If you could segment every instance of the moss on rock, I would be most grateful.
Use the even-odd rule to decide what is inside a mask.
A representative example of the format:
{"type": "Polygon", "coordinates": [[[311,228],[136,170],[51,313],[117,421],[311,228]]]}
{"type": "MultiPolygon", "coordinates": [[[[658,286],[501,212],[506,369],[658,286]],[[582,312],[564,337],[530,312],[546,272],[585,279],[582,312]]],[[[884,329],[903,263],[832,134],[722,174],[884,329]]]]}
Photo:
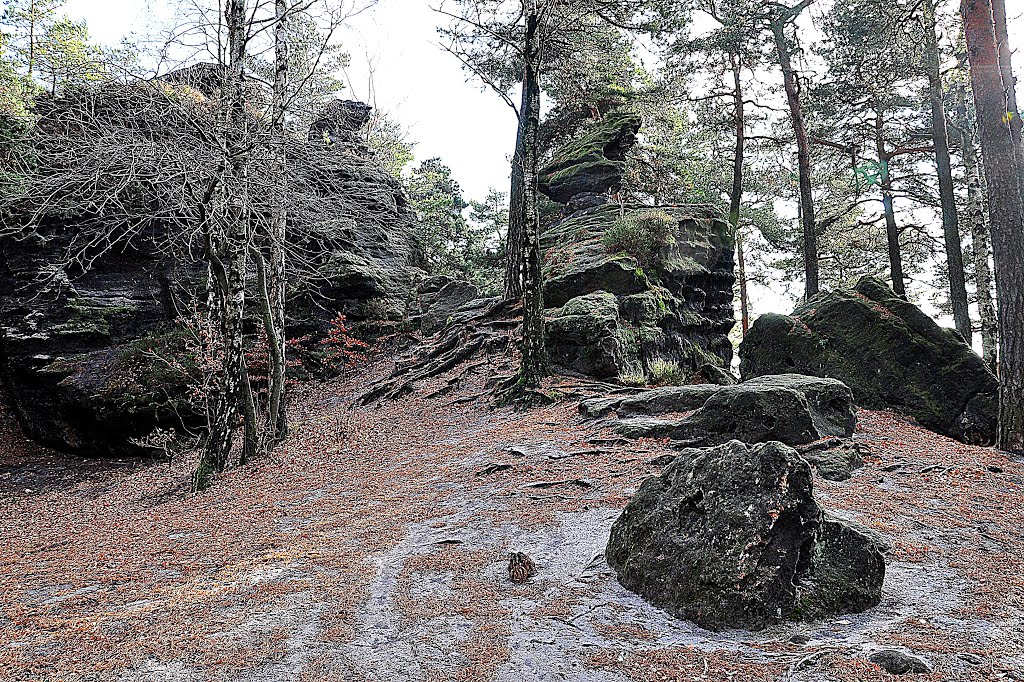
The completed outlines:
{"type": "Polygon", "coordinates": [[[796,308],[791,316],[770,314],[757,319],[741,348],[741,372],[744,378],[791,372],[840,379],[851,388],[859,405],[872,408],[892,408],[915,418],[924,427],[966,442],[984,444],[992,442],[995,434],[997,381],[985,364],[954,330],[943,328],[913,304],[896,296],[883,281],[865,277],[853,288],[821,293],[796,308]]]}

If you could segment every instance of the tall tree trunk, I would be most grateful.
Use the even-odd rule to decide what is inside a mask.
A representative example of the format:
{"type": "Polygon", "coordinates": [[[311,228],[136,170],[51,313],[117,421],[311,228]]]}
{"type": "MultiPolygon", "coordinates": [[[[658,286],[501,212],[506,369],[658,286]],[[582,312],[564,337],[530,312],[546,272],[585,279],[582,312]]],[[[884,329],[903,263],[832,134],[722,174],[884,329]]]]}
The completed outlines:
{"type": "Polygon", "coordinates": [[[737,276],[739,284],[741,311],[741,324],[742,334],[744,338],[747,336],[750,326],[750,307],[746,266],[744,239],[741,232],[737,230],[736,234],[737,256],[737,276]]]}
{"type": "Polygon", "coordinates": [[[28,59],[27,68],[27,75],[30,85],[33,77],[35,58],[35,44],[36,22],[37,20],[35,6],[35,0],[30,3],[29,32],[28,59]]]}
{"type": "Polygon", "coordinates": [[[268,425],[271,445],[276,445],[286,439],[288,428],[286,397],[287,338],[285,317],[286,299],[286,273],[285,250],[288,217],[285,191],[287,163],[285,125],[288,103],[289,59],[288,26],[289,0],[275,0],[275,73],[273,86],[272,129],[273,161],[279,182],[268,242],[269,260],[265,284],[270,315],[264,316],[270,360],[268,425]]]}
{"type": "Polygon", "coordinates": [[[985,167],[999,315],[1000,348],[999,355],[1000,404],[998,445],[1002,450],[1024,454],[1024,310],[1024,210],[1024,198],[1019,175],[1006,171],[1019,165],[1022,150],[1016,150],[1007,115],[1007,94],[1000,67],[991,0],[962,0],[961,9],[964,19],[972,86],[978,117],[980,138],[985,167]]]}
{"type": "Polygon", "coordinates": [[[877,154],[879,161],[881,177],[881,192],[886,229],[891,278],[894,292],[902,298],[906,298],[905,280],[902,263],[900,240],[900,232],[895,218],[890,167],[890,160],[885,148],[884,129],[884,120],[881,108],[876,108],[874,129],[877,154]]]}
{"type": "Polygon", "coordinates": [[[209,433],[194,481],[194,488],[204,488],[210,474],[223,472],[230,463],[230,455],[239,410],[244,415],[243,462],[254,455],[258,442],[256,413],[244,353],[244,331],[245,285],[248,267],[249,234],[247,114],[245,108],[246,12],[245,0],[228,0],[224,18],[228,33],[228,61],[224,83],[225,94],[222,112],[224,158],[221,167],[220,196],[224,204],[222,213],[207,221],[206,255],[210,265],[211,306],[220,337],[221,365],[221,381],[213,401],[209,433]]]}
{"type": "Polygon", "coordinates": [[[743,174],[745,150],[745,120],[744,97],[741,76],[742,61],[739,55],[733,51],[729,56],[733,74],[734,88],[734,109],[735,141],[732,186],[730,197],[730,221],[736,241],[738,273],[741,309],[741,326],[744,339],[749,331],[749,307],[743,238],[739,229],[743,192],[743,174]]]}
{"type": "MultiPolygon", "coordinates": [[[[992,9],[998,52],[1001,78],[1006,97],[1006,107],[1011,136],[1016,150],[1020,153],[1024,150],[1024,142],[1022,142],[1022,131],[1024,131],[1024,122],[1021,118],[1017,103],[1016,80],[1013,73],[1011,57],[1012,53],[1008,36],[1005,0],[992,0],[992,9]]],[[[1018,172],[1024,176],[1024,168],[1018,164],[1018,172]]],[[[1024,177],[1020,180],[1024,183],[1024,177]]]]}
{"type": "Polygon", "coordinates": [[[538,200],[538,157],[541,90],[540,82],[542,9],[534,2],[526,20],[525,43],[525,63],[521,111],[523,142],[519,156],[521,165],[522,181],[519,225],[523,228],[524,271],[523,338],[520,374],[520,385],[527,388],[536,388],[548,373],[548,358],[545,345],[545,328],[539,216],[537,208],[538,200]]]}
{"type": "Polygon", "coordinates": [[[518,116],[518,124],[515,148],[512,162],[509,213],[509,224],[506,236],[505,298],[511,300],[518,300],[523,297],[525,279],[526,247],[525,202],[527,197],[526,176],[526,159],[529,130],[529,110],[530,100],[524,79],[518,116]]]}
{"type": "Polygon", "coordinates": [[[924,0],[922,7],[925,18],[925,57],[929,83],[932,125],[932,134],[937,170],[950,293],[950,302],[956,328],[970,345],[972,338],[972,327],[969,313],[963,257],[948,141],[935,13],[934,0],[924,0]]]}
{"type": "Polygon", "coordinates": [[[966,86],[961,81],[957,88],[957,118],[956,125],[962,141],[962,157],[964,165],[968,200],[967,215],[971,229],[975,272],[976,295],[979,311],[983,349],[982,357],[993,371],[997,372],[998,326],[992,290],[992,274],[989,262],[991,254],[990,234],[986,209],[983,174],[977,151],[976,130],[969,113],[966,86]]]}
{"type": "Polygon", "coordinates": [[[780,66],[783,73],[785,89],[792,125],[797,146],[801,216],[803,231],[803,257],[805,269],[805,297],[809,298],[819,292],[819,272],[816,221],[812,189],[810,140],[805,126],[800,96],[800,88],[798,78],[792,66],[790,51],[785,35],[785,27],[790,19],[790,15],[778,12],[772,20],[772,28],[780,66]]]}

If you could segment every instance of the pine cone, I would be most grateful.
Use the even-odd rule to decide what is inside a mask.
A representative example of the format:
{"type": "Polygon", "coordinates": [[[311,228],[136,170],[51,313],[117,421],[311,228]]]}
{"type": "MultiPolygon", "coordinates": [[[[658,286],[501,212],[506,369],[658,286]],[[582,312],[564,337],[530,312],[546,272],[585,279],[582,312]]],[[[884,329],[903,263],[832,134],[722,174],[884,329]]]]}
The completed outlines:
{"type": "Polygon", "coordinates": [[[513,583],[520,584],[525,583],[528,579],[537,575],[537,569],[535,564],[531,558],[526,554],[521,552],[514,552],[510,554],[508,570],[510,579],[513,583]]]}

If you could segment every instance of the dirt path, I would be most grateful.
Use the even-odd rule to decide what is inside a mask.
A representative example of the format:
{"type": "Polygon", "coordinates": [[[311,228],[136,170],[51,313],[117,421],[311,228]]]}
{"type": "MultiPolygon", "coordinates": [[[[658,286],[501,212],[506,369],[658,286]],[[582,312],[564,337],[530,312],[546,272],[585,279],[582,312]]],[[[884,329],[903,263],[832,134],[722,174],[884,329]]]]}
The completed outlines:
{"type": "Polygon", "coordinates": [[[417,399],[353,410],[350,398],[366,377],[306,387],[294,412],[294,436],[276,458],[230,474],[203,496],[185,495],[191,462],[128,466],[86,465],[26,447],[9,427],[0,436],[0,669],[3,680],[301,681],[306,680],[888,680],[865,656],[882,646],[907,647],[933,664],[932,680],[1024,679],[1024,467],[992,451],[950,442],[883,413],[862,412],[860,434],[878,456],[848,482],[815,481],[822,505],[880,532],[892,546],[883,603],[866,614],[751,633],[710,633],[665,615],[619,587],[602,558],[609,526],[642,479],[658,470],[647,462],[666,451],[660,442],[617,443],[598,425],[581,420],[572,401],[522,414],[477,403],[445,404],[479,391],[478,385],[433,401],[417,399]],[[537,561],[541,574],[527,585],[513,586],[505,575],[508,551],[524,550],[537,561]],[[27,464],[34,468],[37,485],[25,485],[27,464]]]}

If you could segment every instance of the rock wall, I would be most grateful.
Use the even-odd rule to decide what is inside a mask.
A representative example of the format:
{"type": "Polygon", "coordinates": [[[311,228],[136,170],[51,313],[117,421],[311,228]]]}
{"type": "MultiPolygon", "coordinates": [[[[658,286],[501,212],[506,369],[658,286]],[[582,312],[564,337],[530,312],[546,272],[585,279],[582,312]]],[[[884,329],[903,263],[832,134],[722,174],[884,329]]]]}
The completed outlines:
{"type": "MultiPolygon", "coordinates": [[[[64,253],[76,233],[75,219],[52,215],[37,232],[24,239],[0,239],[0,355],[0,377],[26,435],[53,448],[88,456],[132,456],[146,451],[132,442],[156,428],[195,424],[199,416],[187,412],[185,375],[175,363],[187,363],[184,333],[174,323],[181,305],[201,290],[206,265],[170,258],[161,247],[161,234],[141,234],[126,246],[102,255],[86,272],[62,264],[64,253]],[[171,365],[159,358],[176,358],[171,365]]],[[[337,103],[315,125],[309,142],[298,142],[297,171],[324,191],[350,191],[364,187],[375,203],[364,207],[373,225],[347,221],[343,238],[326,245],[299,225],[289,226],[297,247],[315,255],[316,280],[291,291],[290,329],[300,334],[322,332],[336,313],[344,313],[354,322],[404,319],[415,296],[415,284],[421,277],[414,216],[397,182],[376,165],[354,129],[365,120],[365,104],[337,103]],[[328,146],[332,153],[330,166],[302,162],[302,144],[328,146]]]]}
{"type": "Polygon", "coordinates": [[[674,363],[684,372],[696,373],[705,365],[729,368],[734,353],[728,335],[734,324],[733,299],[735,237],[724,216],[711,207],[691,206],[652,207],[614,203],[607,192],[618,190],[626,152],[634,143],[640,123],[636,115],[611,115],[586,137],[555,154],[553,163],[541,171],[541,191],[565,205],[565,215],[544,231],[540,242],[544,252],[545,302],[549,308],[548,349],[554,363],[571,371],[604,379],[622,374],[649,375],[658,364],[674,363]],[[628,246],[608,242],[607,233],[631,221],[642,222],[652,216],[667,226],[646,254],[631,253],[628,246]]]}

